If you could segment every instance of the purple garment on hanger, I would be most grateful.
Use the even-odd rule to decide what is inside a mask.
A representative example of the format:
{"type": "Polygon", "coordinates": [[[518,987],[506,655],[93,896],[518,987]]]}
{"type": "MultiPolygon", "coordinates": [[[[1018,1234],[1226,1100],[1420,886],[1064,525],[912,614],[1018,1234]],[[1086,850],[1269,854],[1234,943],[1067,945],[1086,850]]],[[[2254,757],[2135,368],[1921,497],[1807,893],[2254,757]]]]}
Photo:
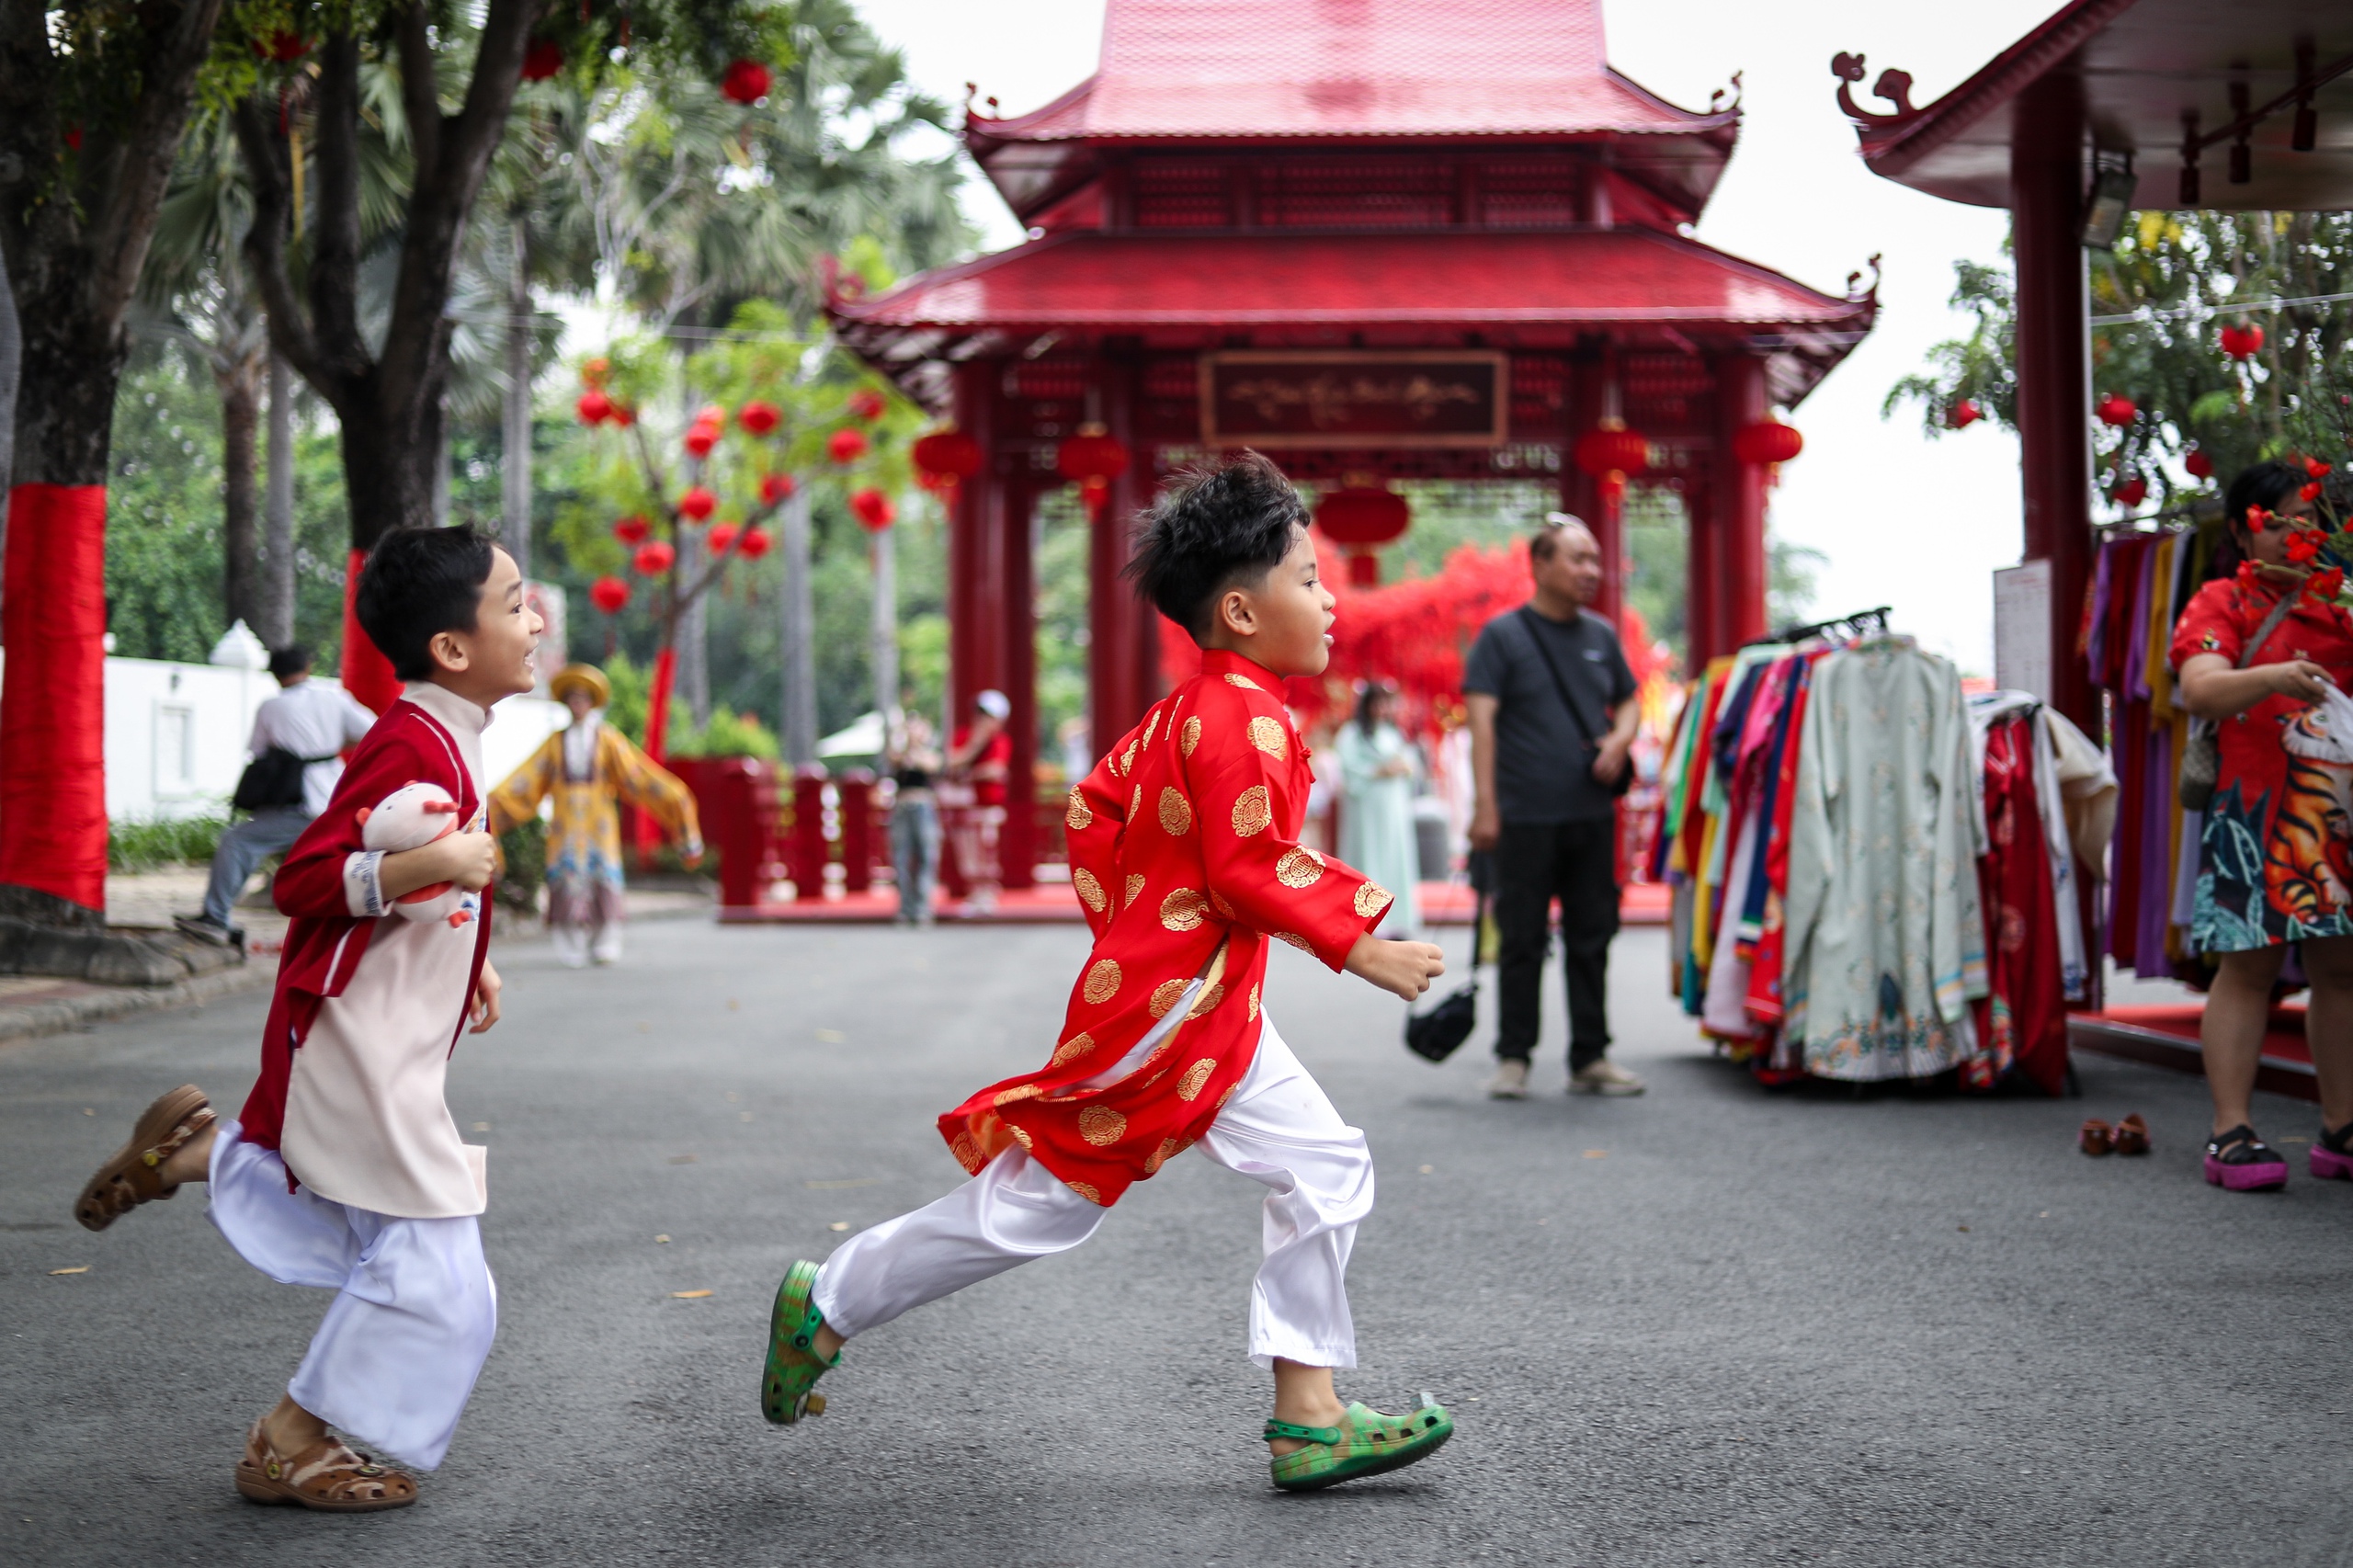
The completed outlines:
{"type": "Polygon", "coordinates": [[[2147,647],[2155,587],[2156,541],[2145,540],[2136,564],[2134,599],[2123,664],[2123,691],[2130,699],[2146,701],[2154,696],[2147,680],[2147,647]]]}
{"type": "Polygon", "coordinates": [[[2109,602],[2113,588],[2113,566],[2120,542],[2110,539],[2103,543],[2096,554],[2086,656],[2095,685],[2098,683],[2098,673],[2103,669],[2109,602]]]}

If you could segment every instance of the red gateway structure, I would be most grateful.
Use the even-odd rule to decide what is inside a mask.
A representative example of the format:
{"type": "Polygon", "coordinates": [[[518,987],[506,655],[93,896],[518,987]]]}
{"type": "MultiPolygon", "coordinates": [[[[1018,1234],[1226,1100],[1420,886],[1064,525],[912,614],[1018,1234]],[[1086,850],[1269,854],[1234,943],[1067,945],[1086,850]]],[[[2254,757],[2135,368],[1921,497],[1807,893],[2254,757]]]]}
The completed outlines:
{"type": "MultiPolygon", "coordinates": [[[[1091,729],[1098,740],[1120,734],[1163,690],[1153,627],[1120,581],[1126,517],[1179,465],[1220,450],[1254,446],[1313,483],[1424,478],[1557,481],[1563,507],[1595,523],[1610,569],[1603,611],[1615,615],[1623,569],[1614,491],[1626,480],[1678,489],[1690,521],[1688,652],[1699,662],[1765,631],[1765,495],[1771,441],[1734,437],[1798,401],[1868,332],[1876,307],[1868,293],[1832,298],[1687,237],[1733,153],[1740,120],[1735,103],[1696,113],[1665,103],[1607,65],[1598,4],[1585,0],[1108,0],[1097,74],[1033,114],[966,117],[965,145],[1032,235],[1028,244],[831,306],[841,336],[979,446],[981,469],[956,490],[950,560],[951,681],[957,711],[988,687],[1013,699],[1014,801],[1027,800],[1036,750],[1030,515],[1039,496],[1076,477],[1102,497],[1092,549],[1091,729]]],[[[1006,824],[1006,882],[1021,886],[1034,858],[1029,812],[1006,824]]]]}

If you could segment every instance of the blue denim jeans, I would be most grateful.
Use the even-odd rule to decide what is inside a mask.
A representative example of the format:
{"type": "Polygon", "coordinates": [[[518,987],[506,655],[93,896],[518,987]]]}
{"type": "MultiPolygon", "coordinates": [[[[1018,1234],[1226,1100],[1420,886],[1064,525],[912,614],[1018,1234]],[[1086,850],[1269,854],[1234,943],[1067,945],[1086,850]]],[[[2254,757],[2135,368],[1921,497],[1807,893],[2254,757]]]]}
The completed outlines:
{"type": "Polygon", "coordinates": [[[929,924],[932,918],[934,883],[939,858],[941,827],[935,802],[926,797],[899,800],[893,806],[890,826],[892,852],[899,896],[899,919],[915,924],[929,924]]]}

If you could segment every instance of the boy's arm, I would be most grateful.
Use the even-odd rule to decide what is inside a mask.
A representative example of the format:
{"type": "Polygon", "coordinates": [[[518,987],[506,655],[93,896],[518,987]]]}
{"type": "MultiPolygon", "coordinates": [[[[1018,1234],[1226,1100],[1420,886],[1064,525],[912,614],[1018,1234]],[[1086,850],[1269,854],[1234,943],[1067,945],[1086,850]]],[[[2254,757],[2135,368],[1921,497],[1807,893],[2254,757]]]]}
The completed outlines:
{"type": "MultiPolygon", "coordinates": [[[[1191,830],[1199,834],[1211,907],[1230,919],[1309,950],[1334,971],[1343,970],[1358,940],[1372,929],[1393,899],[1390,893],[1350,867],[1300,845],[1277,830],[1277,823],[1298,819],[1299,803],[1292,799],[1290,748],[1298,744],[1286,723],[1267,714],[1253,714],[1239,704],[1208,703],[1200,715],[1203,731],[1186,772],[1193,786],[1191,830]]],[[[1176,819],[1176,808],[1145,801],[1142,815],[1148,822],[1158,809],[1164,829],[1176,819]]]]}
{"type": "Polygon", "coordinates": [[[494,871],[494,841],[486,833],[455,833],[422,848],[394,853],[367,850],[358,813],[411,782],[442,777],[404,740],[391,739],[362,747],[339,780],[325,811],[306,828],[287,855],[272,885],[276,907],[290,917],[370,918],[383,915],[401,894],[440,881],[454,881],[473,891],[486,884],[494,871]]]}
{"type": "Polygon", "coordinates": [[[1086,911],[1092,934],[1099,938],[1117,912],[1111,902],[1122,892],[1117,870],[1118,846],[1126,825],[1131,788],[1115,769],[1128,737],[1124,737],[1069,794],[1064,822],[1073,883],[1086,911]]]}

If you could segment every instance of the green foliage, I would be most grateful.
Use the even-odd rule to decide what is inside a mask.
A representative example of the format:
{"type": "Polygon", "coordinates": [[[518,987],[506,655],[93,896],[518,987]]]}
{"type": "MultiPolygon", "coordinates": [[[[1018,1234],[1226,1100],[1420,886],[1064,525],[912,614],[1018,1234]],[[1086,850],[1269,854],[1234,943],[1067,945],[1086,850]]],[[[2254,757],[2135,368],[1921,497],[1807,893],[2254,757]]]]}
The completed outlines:
{"type": "Polygon", "coordinates": [[[108,869],[115,873],[135,874],[175,865],[209,865],[231,820],[226,812],[189,817],[110,821],[108,828],[108,869]]]}
{"type": "Polygon", "coordinates": [[[673,756],[712,758],[750,757],[774,762],[780,755],[777,737],[751,712],[732,712],[721,708],[699,729],[687,728],[666,748],[673,756]]]}
{"type": "MultiPolygon", "coordinates": [[[[2193,445],[2214,461],[2214,487],[2252,461],[2295,452],[2341,463],[2353,449],[2353,375],[2344,352],[2353,335],[2353,301],[2325,297],[2353,293],[2353,214],[2144,211],[2134,215],[2115,252],[2091,256],[2092,312],[2108,320],[2093,328],[2094,397],[2120,392],[2140,404],[2141,416],[2124,429],[2095,426],[2104,489],[2127,474],[2140,473],[2162,502],[2200,486],[2179,471],[2178,460],[2193,445]],[[2260,325],[2267,340],[2255,359],[2236,364],[2222,355],[2217,338],[2222,324],[2260,325]],[[2277,299],[2316,301],[2256,310],[2232,307],[2277,299]]],[[[2015,305],[2008,270],[1960,263],[1953,303],[1977,317],[1972,334],[1931,350],[1932,370],[1896,382],[1885,410],[1917,403],[1931,436],[1944,432],[1954,402],[1970,397],[2002,426],[2016,426],[2015,305]]]]}
{"type": "Polygon", "coordinates": [[[651,672],[641,667],[627,653],[615,653],[602,666],[611,687],[611,699],[604,712],[604,719],[634,744],[643,745],[651,689],[651,672]]]}
{"type": "Polygon", "coordinates": [[[503,858],[503,869],[492,890],[495,904],[523,915],[538,914],[538,897],[546,878],[547,823],[541,818],[533,814],[498,836],[498,844],[503,858]]]}

